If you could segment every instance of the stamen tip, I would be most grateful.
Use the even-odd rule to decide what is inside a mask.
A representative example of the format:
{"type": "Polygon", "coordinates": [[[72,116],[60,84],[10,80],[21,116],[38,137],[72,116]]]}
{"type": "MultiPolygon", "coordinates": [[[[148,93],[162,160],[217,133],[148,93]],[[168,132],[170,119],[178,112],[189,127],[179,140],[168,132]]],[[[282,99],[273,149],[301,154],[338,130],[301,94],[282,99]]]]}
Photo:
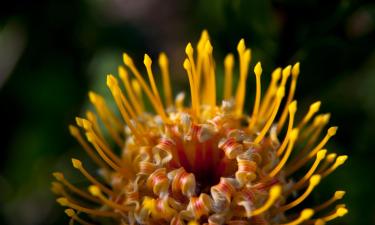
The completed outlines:
{"type": "Polygon", "coordinates": [[[88,189],[90,193],[94,196],[99,196],[101,193],[100,189],[96,186],[94,185],[89,186],[89,189],[88,189]]]}
{"type": "Polygon", "coordinates": [[[258,62],[255,67],[254,70],[254,72],[256,76],[260,76],[262,73],[262,69],[261,64],[262,63],[258,62]]]}
{"type": "Polygon", "coordinates": [[[314,212],[314,210],[312,209],[304,209],[301,213],[301,219],[305,220],[309,219],[313,216],[314,212]]]}
{"type": "Polygon", "coordinates": [[[65,212],[69,217],[73,217],[75,215],[75,211],[74,210],[69,208],[70,209],[66,209],[65,212]]]}
{"type": "Polygon", "coordinates": [[[193,54],[193,50],[194,51],[192,46],[190,42],[189,42],[186,47],[185,49],[185,53],[189,56],[193,54]]]}
{"type": "Polygon", "coordinates": [[[64,179],[64,177],[63,173],[59,172],[54,172],[53,175],[54,176],[56,180],[60,181],[64,179]]]}
{"type": "Polygon", "coordinates": [[[334,127],[332,127],[328,129],[328,135],[333,136],[336,134],[338,127],[336,126],[334,127]]]}
{"type": "Polygon", "coordinates": [[[82,162],[80,160],[73,158],[72,159],[72,163],[74,168],[78,169],[82,168],[82,162]]]}
{"type": "Polygon", "coordinates": [[[144,54],[144,61],[143,61],[145,66],[148,68],[151,67],[152,63],[152,61],[150,57],[149,58],[148,54],[144,54]]]}
{"type": "Polygon", "coordinates": [[[321,150],[317,153],[317,157],[320,161],[321,160],[326,156],[327,150],[325,149],[321,150]]]}
{"type": "Polygon", "coordinates": [[[314,103],[310,106],[310,110],[314,112],[317,112],[319,109],[321,105],[321,101],[318,101],[314,103]]]}
{"type": "Polygon", "coordinates": [[[342,208],[338,208],[336,212],[339,217],[341,217],[348,213],[348,209],[347,209],[343,207],[342,208]]]}
{"type": "Polygon", "coordinates": [[[334,195],[335,199],[342,199],[346,193],[345,191],[336,191],[334,195]]]}
{"type": "Polygon", "coordinates": [[[244,39],[242,38],[239,42],[237,46],[237,51],[240,53],[244,52],[246,48],[244,39]]]}
{"type": "Polygon", "coordinates": [[[56,200],[61,206],[67,206],[69,203],[68,199],[63,197],[59,198],[56,200]]]}
{"type": "Polygon", "coordinates": [[[315,186],[319,184],[321,179],[321,176],[319,175],[313,175],[310,179],[310,184],[313,186],[315,186]]]}
{"type": "Polygon", "coordinates": [[[125,65],[129,66],[133,64],[133,62],[129,55],[127,53],[123,53],[123,60],[125,65]]]}
{"type": "Polygon", "coordinates": [[[300,64],[298,61],[292,68],[292,76],[296,77],[297,76],[299,75],[300,71],[300,64]]]}

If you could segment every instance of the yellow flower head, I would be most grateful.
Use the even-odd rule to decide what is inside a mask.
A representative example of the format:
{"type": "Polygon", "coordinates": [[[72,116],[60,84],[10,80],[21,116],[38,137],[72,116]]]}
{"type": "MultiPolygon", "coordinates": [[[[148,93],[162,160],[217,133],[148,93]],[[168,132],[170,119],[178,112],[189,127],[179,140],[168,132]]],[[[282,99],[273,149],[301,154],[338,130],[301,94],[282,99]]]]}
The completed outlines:
{"type": "Polygon", "coordinates": [[[300,204],[308,198],[320,181],[345,162],[347,156],[337,156],[333,153],[329,154],[324,147],[331,137],[335,135],[337,127],[331,127],[324,131],[331,114],[318,114],[320,102],[313,103],[301,121],[296,121],[297,102],[293,100],[300,64],[274,69],[270,83],[265,91],[261,90],[262,65],[258,63],[254,66],[255,86],[255,97],[254,104],[249,115],[244,108],[247,79],[252,51],[246,47],[243,38],[238,44],[238,81],[233,91],[235,56],[229,53],[224,61],[224,86],[220,88],[224,99],[217,103],[216,66],[208,33],[204,30],[195,50],[189,42],[186,48],[186,58],[183,64],[190,86],[190,106],[185,101],[185,95],[180,92],[173,101],[168,60],[165,54],[161,54],[158,60],[163,88],[163,97],[157,87],[150,57],[146,54],[144,58],[145,69],[139,70],[129,55],[123,56],[125,66],[119,66],[119,79],[112,75],[107,75],[107,83],[118,109],[118,113],[112,111],[100,95],[90,91],[89,97],[96,110],[96,114],[88,110],[86,118],[76,118],[77,126],[71,125],[70,131],[99,168],[100,176],[89,172],[79,159],[72,159],[73,166],[91,183],[87,188],[79,188],[70,182],[59,172],[54,173],[57,182],[53,182],[52,189],[59,197],[56,202],[67,208],[65,212],[73,223],[89,224],[86,220],[95,221],[109,220],[117,224],[287,224],[322,224],[348,213],[344,204],[333,205],[344,196],[345,191],[336,191],[331,198],[320,204],[304,208],[300,204]],[[146,112],[144,101],[149,102],[154,112],[146,112]],[[144,78],[141,71],[146,71],[148,82],[144,78]],[[107,132],[110,139],[105,138],[107,132]]]}

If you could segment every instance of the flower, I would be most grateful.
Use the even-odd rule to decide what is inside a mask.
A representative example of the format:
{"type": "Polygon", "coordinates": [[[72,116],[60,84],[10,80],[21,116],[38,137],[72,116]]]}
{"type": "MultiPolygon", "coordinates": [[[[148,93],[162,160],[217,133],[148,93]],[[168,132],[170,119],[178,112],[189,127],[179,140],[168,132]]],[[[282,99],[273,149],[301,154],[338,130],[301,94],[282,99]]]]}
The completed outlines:
{"type": "Polygon", "coordinates": [[[261,87],[262,66],[258,62],[254,68],[256,86],[254,105],[249,115],[244,108],[247,77],[251,58],[251,50],[246,47],[243,39],[238,43],[239,69],[238,83],[233,91],[234,55],[229,53],[224,60],[225,72],[222,103],[217,102],[216,72],[213,50],[208,34],[205,30],[198,43],[196,54],[190,42],[186,48],[186,58],[183,65],[189,81],[191,106],[185,104],[183,93],[178,94],[173,102],[167,55],[161,53],[159,59],[163,89],[163,101],[155,81],[151,58],[145,53],[144,62],[149,82],[145,80],[128,54],[123,55],[125,67],[119,66],[119,79],[112,75],[107,75],[107,83],[119,111],[120,117],[108,107],[104,98],[93,92],[88,93],[97,113],[87,112],[86,118],[76,118],[77,126],[71,124],[70,131],[99,168],[99,176],[91,174],[79,159],[72,158],[73,166],[92,184],[86,189],[81,189],[71,183],[59,172],[54,173],[56,180],[52,185],[52,190],[60,196],[56,202],[67,208],[65,212],[74,221],[84,224],[89,223],[83,219],[100,221],[107,218],[116,224],[281,224],[295,225],[303,223],[310,224],[322,224],[348,213],[344,204],[338,204],[334,208],[333,204],[344,196],[344,191],[336,191],[331,198],[310,208],[303,208],[301,204],[313,191],[320,181],[345,162],[347,155],[338,156],[334,153],[329,154],[324,147],[331,137],[335,135],[337,127],[330,127],[324,136],[322,134],[331,114],[318,114],[320,101],[313,103],[301,121],[294,121],[298,103],[293,99],[300,70],[300,64],[275,69],[268,87],[263,97],[261,87]],[[151,104],[154,113],[146,112],[144,98],[151,104]],[[79,217],[79,213],[88,214],[84,218],[79,217]],[[110,137],[106,139],[103,126],[110,137]],[[98,123],[97,114],[102,122],[98,123]],[[119,149],[121,154],[114,153],[119,149]],[[129,70],[134,77],[130,77],[129,70]]]}

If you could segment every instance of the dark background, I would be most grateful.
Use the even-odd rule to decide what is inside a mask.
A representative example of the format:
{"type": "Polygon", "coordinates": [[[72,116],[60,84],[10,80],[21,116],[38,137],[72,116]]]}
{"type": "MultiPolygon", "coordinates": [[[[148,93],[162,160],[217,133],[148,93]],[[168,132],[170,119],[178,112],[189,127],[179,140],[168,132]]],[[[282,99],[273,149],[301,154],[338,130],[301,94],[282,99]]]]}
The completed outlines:
{"type": "MultiPolygon", "coordinates": [[[[226,52],[235,50],[238,40],[243,37],[253,51],[252,65],[261,59],[264,70],[263,83],[269,82],[269,72],[277,66],[283,66],[300,61],[301,67],[297,96],[302,113],[312,101],[322,100],[321,112],[332,112],[331,125],[339,125],[339,133],[329,145],[330,151],[350,155],[347,163],[328,178],[323,181],[315,196],[325,199],[337,189],[346,190],[345,202],[350,211],[348,215],[338,220],[333,224],[375,224],[374,184],[375,144],[375,3],[370,1],[325,0],[267,0],[259,1],[237,0],[178,1],[172,0],[86,0],[40,1],[14,0],[0,3],[0,195],[0,224],[67,224],[68,220],[50,192],[51,172],[59,169],[70,171],[70,156],[80,155],[82,151],[68,133],[68,124],[74,122],[75,115],[81,115],[87,107],[87,93],[90,88],[101,93],[107,93],[105,86],[105,73],[114,72],[121,62],[122,52],[127,51],[139,62],[143,62],[143,53],[148,52],[154,58],[164,49],[172,60],[174,89],[186,87],[186,76],[182,74],[181,64],[184,56],[184,48],[188,41],[196,42],[203,28],[207,28],[213,41],[215,57],[219,65],[226,52]]],[[[250,94],[254,89],[249,83],[250,94]]]]}

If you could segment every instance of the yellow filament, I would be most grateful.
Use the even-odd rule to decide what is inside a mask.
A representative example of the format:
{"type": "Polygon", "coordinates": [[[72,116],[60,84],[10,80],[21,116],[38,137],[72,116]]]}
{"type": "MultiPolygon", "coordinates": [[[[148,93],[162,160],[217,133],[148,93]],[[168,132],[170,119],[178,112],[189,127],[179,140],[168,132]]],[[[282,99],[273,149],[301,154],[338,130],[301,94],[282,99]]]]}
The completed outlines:
{"type": "Polygon", "coordinates": [[[272,78],[270,83],[268,87],[262,102],[259,115],[262,117],[268,108],[272,98],[276,93],[277,89],[277,83],[279,80],[281,76],[281,68],[276,68],[272,73],[272,78]]]}
{"type": "Polygon", "coordinates": [[[117,131],[121,132],[123,128],[123,124],[114,114],[107,106],[103,97],[91,91],[89,93],[89,98],[92,103],[95,107],[101,119],[104,123],[106,127],[109,131],[115,127],[117,131]]]}
{"type": "Polygon", "coordinates": [[[247,216],[255,216],[260,214],[268,210],[274,203],[280,195],[281,193],[281,186],[277,185],[273,185],[270,190],[268,199],[267,200],[264,204],[264,205],[259,208],[252,211],[250,215],[247,216]]]}
{"type": "Polygon", "coordinates": [[[108,157],[99,146],[96,142],[96,138],[94,134],[91,132],[86,132],[86,136],[88,141],[92,144],[97,151],[98,153],[101,157],[113,170],[117,171],[121,171],[121,168],[116,164],[109,158],[108,157]]]}
{"type": "Polygon", "coordinates": [[[146,54],[144,56],[144,64],[146,68],[149,79],[149,81],[151,85],[152,90],[154,94],[154,95],[162,108],[163,108],[163,106],[158,89],[157,88],[156,83],[154,79],[154,77],[151,66],[152,65],[152,61],[150,57],[146,54]]]}
{"type": "Polygon", "coordinates": [[[248,72],[248,68],[250,61],[251,57],[251,53],[250,49],[246,49],[244,39],[241,39],[237,46],[237,50],[239,55],[240,73],[239,82],[238,82],[236,95],[235,102],[236,112],[238,116],[242,115],[244,100],[246,93],[246,80],[248,72]]]}
{"type": "Polygon", "coordinates": [[[348,211],[345,207],[339,207],[335,212],[330,215],[320,218],[326,222],[330,221],[337,218],[338,217],[342,217],[349,212],[348,211]]]}
{"type": "Polygon", "coordinates": [[[327,208],[328,207],[338,200],[342,199],[344,197],[345,193],[345,191],[336,191],[332,197],[328,200],[318,206],[313,209],[316,211],[320,211],[327,208]]]}
{"type": "Polygon", "coordinates": [[[299,156],[298,161],[299,162],[296,162],[289,170],[288,168],[287,174],[289,174],[293,173],[306,163],[306,162],[314,156],[315,156],[318,151],[322,149],[329,140],[330,138],[336,134],[337,128],[338,127],[333,127],[329,128],[326,135],[318,145],[312,150],[310,152],[308,155],[301,159],[299,156]]]}
{"type": "Polygon", "coordinates": [[[298,129],[296,128],[291,131],[289,139],[289,144],[287,149],[286,152],[281,160],[274,169],[270,172],[269,176],[272,177],[273,177],[279,173],[287,161],[291,153],[295,142],[298,136],[298,129]]]}
{"type": "Polygon", "coordinates": [[[207,54],[207,59],[209,67],[209,81],[207,84],[207,90],[209,94],[210,98],[209,97],[210,101],[211,107],[216,107],[216,79],[214,63],[212,55],[213,48],[210,42],[208,40],[205,47],[207,54]]]}
{"type": "Polygon", "coordinates": [[[72,158],[72,163],[74,168],[78,169],[90,182],[98,186],[102,190],[109,195],[113,195],[115,193],[108,188],[102,184],[97,180],[90,174],[87,171],[83,166],[81,161],[77,159],[72,158]]]}
{"type": "Polygon", "coordinates": [[[138,115],[142,114],[143,112],[143,110],[135,94],[130,82],[128,73],[127,72],[123,66],[119,66],[118,68],[118,72],[121,79],[131,102],[138,115]]]}
{"type": "Polygon", "coordinates": [[[81,123],[86,131],[91,133],[94,140],[93,140],[108,156],[119,165],[123,164],[122,160],[116,155],[113,152],[103,140],[98,136],[96,134],[92,128],[92,123],[91,125],[90,121],[83,119],[77,117],[76,119],[78,124],[81,123]]]}
{"type": "Polygon", "coordinates": [[[306,125],[315,114],[317,111],[318,113],[321,103],[322,102],[318,101],[310,105],[309,111],[308,112],[304,117],[300,123],[299,122],[298,128],[300,128],[300,129],[306,125]]]}
{"type": "Polygon", "coordinates": [[[324,159],[327,152],[327,150],[323,149],[324,150],[320,150],[316,155],[316,159],[313,164],[309,170],[302,179],[301,179],[296,183],[293,185],[292,190],[296,190],[303,186],[314,173],[316,170],[320,162],[324,159]]]}
{"type": "Polygon", "coordinates": [[[321,174],[322,171],[326,170],[329,165],[335,161],[337,154],[335,153],[331,153],[330,155],[329,153],[321,167],[316,171],[318,172],[316,173],[321,174]]]}
{"type": "Polygon", "coordinates": [[[58,198],[56,201],[62,206],[66,206],[76,210],[79,211],[89,214],[97,216],[110,217],[117,217],[117,215],[115,213],[107,211],[92,209],[88,209],[90,208],[83,207],[77,204],[73,203],[66,198],[58,198]]]}
{"type": "Polygon", "coordinates": [[[282,78],[280,86],[281,86],[285,87],[287,80],[289,77],[291,73],[291,67],[292,69],[291,65],[289,65],[283,69],[282,72],[282,78]]]}
{"type": "Polygon", "coordinates": [[[276,96],[276,100],[274,103],[273,109],[270,117],[267,121],[265,125],[262,129],[260,133],[256,138],[254,141],[254,143],[258,144],[264,137],[270,128],[276,116],[280,105],[285,93],[285,89],[284,87],[280,87],[277,92],[276,96]]]}
{"type": "Polygon", "coordinates": [[[142,110],[143,112],[144,108],[144,105],[142,93],[142,89],[138,81],[136,80],[138,79],[131,79],[131,85],[134,91],[135,95],[142,110]]]}
{"type": "Polygon", "coordinates": [[[94,198],[85,192],[84,192],[72,184],[67,180],[65,178],[63,174],[64,173],[58,172],[54,172],[53,175],[55,178],[55,179],[59,181],[63,184],[74,193],[84,198],[85,198],[94,202],[98,202],[98,200],[94,198]]]}
{"type": "Polygon", "coordinates": [[[283,212],[284,211],[288,210],[296,206],[305,200],[317,185],[319,184],[321,177],[320,175],[314,175],[310,178],[310,182],[308,187],[304,193],[299,197],[292,202],[279,208],[279,211],[283,212]]]}
{"type": "Polygon", "coordinates": [[[232,98],[232,88],[233,76],[234,58],[233,54],[229,54],[225,57],[224,64],[225,69],[224,88],[224,100],[228,100],[232,98]]]}
{"type": "Polygon", "coordinates": [[[78,216],[73,209],[69,208],[65,210],[65,212],[74,222],[74,220],[83,225],[93,225],[93,224],[88,222],[84,220],[79,217],[78,216]]]}
{"type": "Polygon", "coordinates": [[[277,151],[277,156],[281,156],[281,155],[284,151],[286,147],[289,140],[290,133],[293,127],[294,122],[295,114],[297,110],[297,102],[296,100],[291,103],[290,103],[288,108],[289,110],[289,119],[287,131],[286,135],[282,143],[277,151]]]}
{"type": "Polygon", "coordinates": [[[129,67],[133,74],[134,74],[140,85],[142,87],[150,101],[156,111],[161,117],[164,122],[168,122],[168,119],[165,112],[163,107],[162,106],[159,102],[158,99],[161,99],[153,95],[152,91],[146,83],[142,76],[135,66],[132,59],[125,53],[123,55],[123,60],[125,65],[129,67]]]}
{"type": "Polygon", "coordinates": [[[80,144],[86,152],[93,160],[96,164],[102,168],[104,168],[108,169],[108,166],[105,164],[103,162],[95,153],[94,151],[89,145],[82,137],[80,133],[78,128],[72,125],[69,125],[69,130],[71,134],[80,144]]]}
{"type": "Polygon", "coordinates": [[[261,63],[259,62],[255,65],[254,71],[256,78],[256,93],[254,106],[253,111],[251,118],[251,120],[249,126],[249,128],[251,131],[256,123],[259,111],[261,96],[261,81],[260,76],[261,78],[262,70],[261,63]]]}
{"type": "Polygon", "coordinates": [[[293,99],[296,87],[298,75],[299,75],[299,63],[297,63],[293,66],[292,71],[292,79],[291,84],[286,102],[286,106],[283,111],[277,124],[277,131],[280,132],[285,122],[286,118],[288,114],[288,107],[287,107],[293,99]]]}
{"type": "Polygon", "coordinates": [[[96,115],[92,112],[93,111],[88,110],[86,112],[87,121],[88,119],[91,123],[93,128],[98,135],[102,138],[103,138],[103,135],[99,126],[96,115]]]}
{"type": "Polygon", "coordinates": [[[127,112],[123,104],[121,97],[121,89],[120,91],[117,87],[116,89],[116,82],[113,76],[112,75],[108,75],[107,78],[107,85],[111,91],[117,106],[120,111],[121,115],[122,115],[123,119],[128,126],[134,136],[140,140],[142,140],[142,136],[140,135],[138,131],[134,126],[131,120],[131,118],[127,112]]]}
{"type": "Polygon", "coordinates": [[[100,188],[94,185],[92,185],[89,187],[89,191],[93,196],[97,197],[107,205],[111,207],[112,208],[122,211],[126,212],[130,209],[129,208],[122,205],[116,203],[106,198],[101,192],[100,188]]]}
{"type": "Polygon", "coordinates": [[[344,164],[348,157],[349,156],[344,155],[337,157],[337,158],[335,162],[330,168],[323,172],[321,174],[322,177],[325,177],[332,173],[334,171],[340,166],[344,164]]]}
{"type": "Polygon", "coordinates": [[[200,85],[202,70],[204,57],[205,51],[205,45],[209,38],[208,32],[205,30],[204,30],[201,35],[201,37],[198,43],[197,48],[198,52],[197,63],[197,87],[200,91],[200,85]]]}
{"type": "Polygon", "coordinates": [[[288,223],[282,224],[280,225],[296,225],[300,224],[309,219],[313,216],[314,212],[314,210],[310,209],[304,209],[301,213],[299,217],[295,220],[288,223]]]}
{"type": "Polygon", "coordinates": [[[158,60],[162,75],[163,88],[166,105],[167,107],[171,107],[173,103],[172,96],[173,96],[171,86],[170,79],[169,66],[168,59],[165,53],[161,53],[159,56],[159,60],[158,60]]]}
{"type": "Polygon", "coordinates": [[[196,85],[195,86],[195,81],[191,72],[191,65],[189,60],[187,59],[184,60],[183,66],[186,71],[187,72],[190,85],[191,98],[192,104],[192,109],[194,113],[197,118],[199,117],[199,110],[197,105],[198,101],[196,85]]]}

